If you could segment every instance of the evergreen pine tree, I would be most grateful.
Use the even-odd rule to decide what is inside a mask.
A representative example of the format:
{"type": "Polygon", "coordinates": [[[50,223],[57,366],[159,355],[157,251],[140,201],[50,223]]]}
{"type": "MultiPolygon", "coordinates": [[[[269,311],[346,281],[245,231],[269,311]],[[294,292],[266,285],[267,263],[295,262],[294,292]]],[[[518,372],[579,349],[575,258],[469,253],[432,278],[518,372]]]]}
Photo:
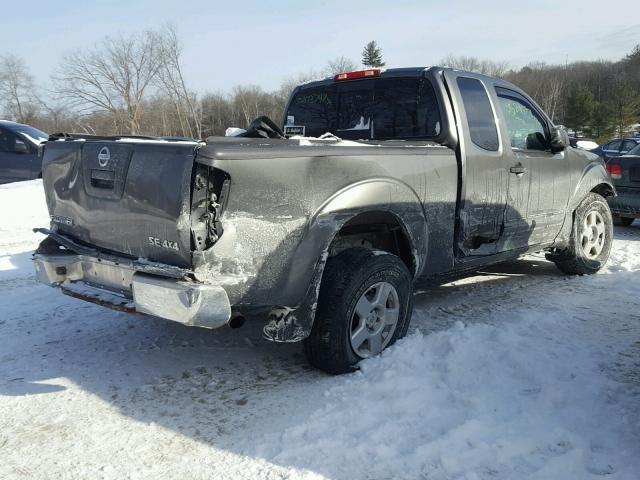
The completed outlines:
{"type": "Polygon", "coordinates": [[[595,107],[593,94],[585,85],[577,85],[571,92],[567,100],[566,125],[574,130],[575,132],[582,131],[591,124],[595,107]]]}
{"type": "Polygon", "coordinates": [[[621,84],[615,89],[610,103],[612,107],[617,131],[617,134],[621,136],[625,135],[631,125],[639,119],[638,112],[640,108],[640,94],[633,88],[625,84],[621,84]]]}
{"type": "Polygon", "coordinates": [[[609,104],[601,102],[595,102],[594,105],[591,134],[593,136],[600,142],[604,142],[612,137],[615,132],[615,128],[614,124],[615,122],[612,108],[609,104]]]}
{"type": "Polygon", "coordinates": [[[364,48],[362,54],[362,62],[365,67],[374,67],[376,68],[385,66],[385,63],[382,58],[382,52],[375,41],[370,41],[364,48]]]}

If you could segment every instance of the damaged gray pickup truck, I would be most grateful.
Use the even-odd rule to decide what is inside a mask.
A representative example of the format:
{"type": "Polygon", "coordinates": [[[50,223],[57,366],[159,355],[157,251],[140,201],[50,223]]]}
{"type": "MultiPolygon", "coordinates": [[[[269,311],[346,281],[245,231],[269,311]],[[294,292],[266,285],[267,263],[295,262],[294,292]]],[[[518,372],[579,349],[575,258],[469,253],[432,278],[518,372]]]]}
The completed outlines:
{"type": "Polygon", "coordinates": [[[612,217],[605,198],[616,193],[599,157],[570,147],[564,130],[555,126],[535,102],[517,87],[502,80],[444,67],[355,71],[297,87],[290,97],[281,127],[263,138],[211,137],[202,142],[173,142],[153,138],[62,135],[51,137],[44,149],[43,180],[52,226],[36,230],[48,235],[33,256],[39,280],[80,298],[117,309],[165,318],[187,325],[210,328],[239,324],[245,316],[263,315],[265,338],[278,342],[303,342],[311,364],[336,374],[354,369],[360,359],[375,355],[406,334],[412,313],[412,288],[417,280],[452,275],[541,250],[566,274],[596,273],[607,262],[612,242],[612,217]]]}

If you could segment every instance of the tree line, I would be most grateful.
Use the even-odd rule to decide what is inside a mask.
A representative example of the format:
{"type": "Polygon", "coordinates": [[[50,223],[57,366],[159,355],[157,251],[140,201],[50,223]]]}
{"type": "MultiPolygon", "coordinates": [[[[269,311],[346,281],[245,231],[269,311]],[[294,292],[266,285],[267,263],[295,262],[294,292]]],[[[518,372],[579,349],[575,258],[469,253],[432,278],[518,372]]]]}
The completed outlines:
{"type": "Polygon", "coordinates": [[[482,60],[472,57],[460,57],[448,56],[440,63],[453,67],[477,72],[506,79],[524,90],[536,101],[555,123],[566,126],[575,133],[602,141],[612,137],[632,134],[632,126],[640,120],[640,45],[637,45],[631,52],[619,61],[596,60],[567,63],[563,65],[552,65],[540,62],[533,62],[519,69],[510,69],[507,63],[488,60],[482,60]]]}
{"type": "MultiPolygon", "coordinates": [[[[381,67],[385,65],[380,47],[373,40],[363,48],[361,64],[342,56],[329,61],[320,69],[301,73],[285,80],[276,91],[267,91],[256,84],[238,85],[225,92],[197,93],[190,88],[183,73],[182,48],[179,36],[172,26],[135,34],[106,37],[92,47],[76,50],[63,56],[58,67],[45,88],[36,84],[25,60],[10,54],[0,56],[0,99],[3,117],[29,124],[48,132],[75,132],[104,135],[127,134],[178,136],[202,138],[212,135],[223,135],[228,126],[246,126],[257,116],[266,115],[277,121],[281,118],[287,98],[296,85],[303,82],[365,67],[381,67]]],[[[561,66],[537,62],[514,70],[505,62],[450,55],[441,60],[439,64],[505,78],[527,91],[551,117],[554,122],[600,140],[623,133],[638,120],[640,109],[640,45],[619,61],[572,62],[561,66]]]]}

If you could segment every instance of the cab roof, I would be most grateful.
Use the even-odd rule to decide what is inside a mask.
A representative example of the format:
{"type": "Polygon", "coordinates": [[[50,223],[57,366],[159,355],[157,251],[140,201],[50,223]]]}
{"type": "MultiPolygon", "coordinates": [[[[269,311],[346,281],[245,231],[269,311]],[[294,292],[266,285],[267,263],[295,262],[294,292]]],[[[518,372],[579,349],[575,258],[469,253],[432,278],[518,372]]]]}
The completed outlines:
{"type": "MultiPolygon", "coordinates": [[[[426,71],[433,67],[404,67],[402,68],[398,68],[380,69],[380,74],[377,78],[409,77],[413,76],[418,77],[422,75],[426,71]]],[[[336,81],[333,76],[318,80],[312,81],[301,84],[296,88],[304,89],[328,85],[336,83],[341,83],[345,81],[336,81]]],[[[348,82],[357,80],[344,80],[348,82]]]]}

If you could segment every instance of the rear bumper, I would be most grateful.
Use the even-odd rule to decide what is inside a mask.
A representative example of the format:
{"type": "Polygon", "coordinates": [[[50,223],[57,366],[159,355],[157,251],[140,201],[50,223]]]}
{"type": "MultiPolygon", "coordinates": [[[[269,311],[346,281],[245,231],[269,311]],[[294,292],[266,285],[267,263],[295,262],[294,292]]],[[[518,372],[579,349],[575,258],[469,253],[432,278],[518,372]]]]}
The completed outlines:
{"type": "Polygon", "coordinates": [[[633,188],[615,187],[618,195],[615,197],[608,197],[608,203],[613,214],[634,217],[640,217],[640,188],[633,188]]]}
{"type": "Polygon", "coordinates": [[[60,287],[66,294],[108,307],[129,312],[150,315],[178,322],[186,325],[210,328],[217,328],[226,324],[231,316],[231,308],[228,296],[225,290],[219,286],[148,274],[135,268],[134,264],[95,258],[90,256],[66,254],[35,254],[33,259],[38,281],[50,286],[60,287]]]}

